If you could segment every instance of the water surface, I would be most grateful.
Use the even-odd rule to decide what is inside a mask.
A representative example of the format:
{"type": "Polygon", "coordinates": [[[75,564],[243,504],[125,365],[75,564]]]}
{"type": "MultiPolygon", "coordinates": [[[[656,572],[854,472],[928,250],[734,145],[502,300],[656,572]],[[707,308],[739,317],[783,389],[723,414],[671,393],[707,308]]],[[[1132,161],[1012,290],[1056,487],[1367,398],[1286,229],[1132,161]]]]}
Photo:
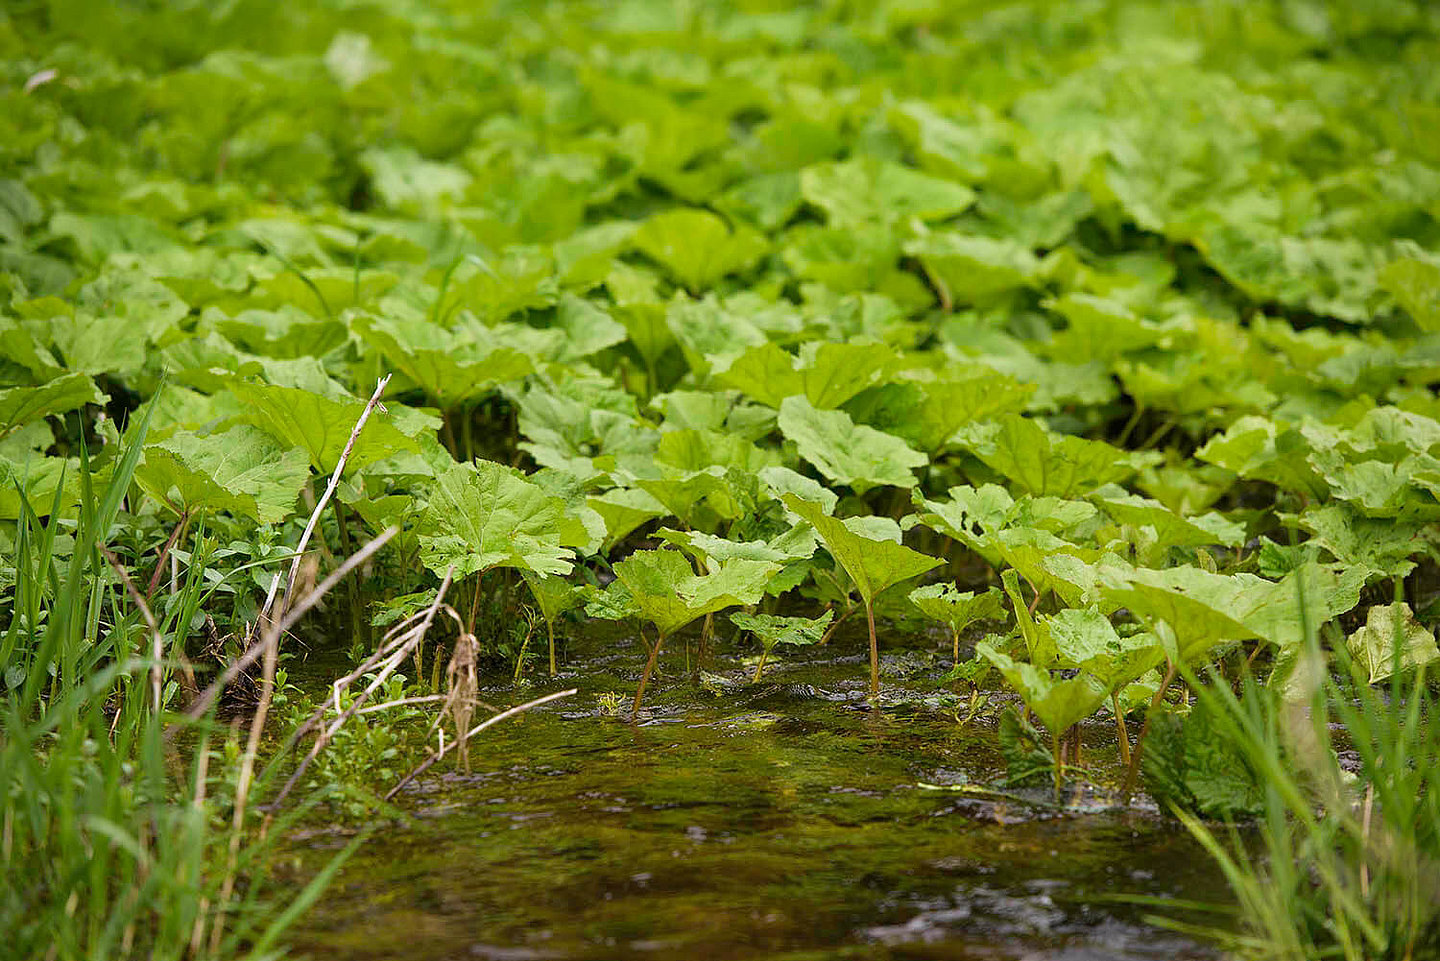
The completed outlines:
{"type": "MultiPolygon", "coordinates": [[[[667,670],[638,721],[629,718],[628,697],[616,717],[608,694],[632,693],[642,664],[640,653],[600,637],[573,650],[559,677],[516,687],[497,683],[481,695],[502,706],[575,685],[581,692],[487,731],[474,743],[470,775],[435,768],[396,799],[413,819],[380,830],[346,866],[331,889],[294,934],[297,949],[330,959],[792,959],[1051,959],[1071,961],[1217,958],[1195,943],[1143,924],[1145,910],[1108,898],[1122,892],[1226,901],[1222,879],[1183,830],[1146,809],[1108,807],[1104,788],[1068,791],[1057,805],[1051,790],[1005,791],[993,724],[983,717],[962,725],[963,701],[934,688],[944,662],[926,650],[902,650],[885,658],[887,692],[877,708],[864,700],[867,666],[853,637],[769,666],[759,686],[728,652],[699,687],[686,680],[681,651],[664,655],[667,670]]],[[[1097,721],[1085,735],[1096,782],[1115,781],[1109,728],[1097,721]]],[[[343,838],[320,830],[291,842],[312,866],[343,838]]]]}

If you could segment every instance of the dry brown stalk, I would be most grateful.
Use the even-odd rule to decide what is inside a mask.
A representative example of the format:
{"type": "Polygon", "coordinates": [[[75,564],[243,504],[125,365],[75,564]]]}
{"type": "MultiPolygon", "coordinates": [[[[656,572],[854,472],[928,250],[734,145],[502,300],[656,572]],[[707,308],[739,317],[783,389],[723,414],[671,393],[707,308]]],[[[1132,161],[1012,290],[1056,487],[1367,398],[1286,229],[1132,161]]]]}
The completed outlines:
{"type": "MultiPolygon", "coordinates": [[[[202,737],[195,778],[195,790],[193,805],[197,812],[197,817],[205,817],[204,811],[208,776],[209,748],[209,740],[207,735],[202,737]]],[[[199,902],[190,942],[190,953],[192,957],[199,957],[203,940],[206,920],[209,914],[210,901],[203,896],[199,902]]]]}
{"type": "Polygon", "coordinates": [[[402,706],[436,702],[446,700],[446,695],[437,694],[402,698],[366,707],[358,711],[356,715],[364,715],[378,712],[392,708],[402,706]]]}
{"type": "MultiPolygon", "coordinates": [[[[269,708],[273,698],[274,680],[278,659],[280,622],[271,622],[265,629],[263,637],[264,652],[260,699],[251,723],[236,790],[226,873],[216,903],[223,906],[229,903],[237,873],[239,853],[250,789],[252,784],[255,761],[269,708]]],[[[217,913],[211,935],[210,952],[218,955],[224,929],[225,916],[223,912],[217,913]]]]}
{"type": "MultiPolygon", "coordinates": [[[[279,621],[273,622],[275,629],[282,634],[286,632],[347,574],[364,563],[398,532],[399,528],[391,526],[349,558],[328,577],[292,607],[279,621]]],[[[187,711],[188,717],[193,720],[204,715],[221,691],[264,653],[265,645],[262,638],[255,642],[227,668],[225,672],[200,695],[187,711]]]]}
{"type": "MultiPolygon", "coordinates": [[[[447,687],[445,709],[455,721],[457,739],[468,729],[478,701],[478,681],[476,669],[478,641],[473,634],[465,633],[458,638],[446,671],[447,687]]],[[[459,749],[459,765],[466,774],[470,773],[468,740],[461,739],[459,749]]]]}
{"type": "MultiPolygon", "coordinates": [[[[319,499],[307,522],[295,552],[287,580],[286,592],[281,607],[282,614],[289,609],[294,600],[294,593],[303,555],[317,526],[322,513],[338,486],[347,461],[370,414],[380,403],[380,398],[391,376],[387,374],[379,380],[375,389],[360,415],[339,458],[325,490],[319,499]]],[[[258,617],[254,630],[259,630],[270,615],[275,596],[274,584],[258,617]]]]}
{"type": "Polygon", "coordinates": [[[389,801],[411,781],[436,763],[456,744],[462,744],[485,729],[503,720],[554,700],[576,694],[578,689],[573,688],[563,691],[549,694],[509,709],[495,715],[473,728],[451,744],[434,753],[425,761],[405,776],[384,796],[384,800],[389,801]]]}
{"type": "MultiPolygon", "coordinates": [[[[380,667],[371,683],[353,699],[350,706],[341,712],[333,722],[318,733],[310,750],[287,781],[271,804],[272,813],[283,802],[310,764],[346,722],[362,708],[370,697],[423,640],[436,614],[441,608],[444,596],[452,581],[453,566],[446,573],[436,597],[419,622],[401,636],[405,639],[396,645],[390,654],[382,659],[380,667]]],[[[307,729],[318,723],[314,715],[303,728],[307,729]]],[[[337,709],[340,702],[340,688],[336,688],[337,709]]],[[[328,705],[319,708],[317,715],[328,709],[328,705]]],[[[352,673],[348,678],[354,680],[358,675],[352,673]]]]}
{"type": "MultiPolygon", "coordinates": [[[[392,526],[350,558],[328,577],[293,604],[288,604],[284,616],[274,620],[267,619],[259,644],[263,657],[261,695],[251,723],[237,783],[226,872],[215,904],[229,904],[238,871],[239,851],[250,792],[254,779],[255,763],[264,726],[273,698],[280,637],[301,617],[312,608],[347,574],[365,561],[397,532],[392,526]]],[[[224,912],[218,912],[211,930],[210,951],[218,954],[223,936],[225,920],[224,912]]],[[[213,698],[225,681],[223,677],[200,699],[213,698]]],[[[252,657],[253,648],[231,667],[235,671],[243,669],[245,657],[252,657]]]]}

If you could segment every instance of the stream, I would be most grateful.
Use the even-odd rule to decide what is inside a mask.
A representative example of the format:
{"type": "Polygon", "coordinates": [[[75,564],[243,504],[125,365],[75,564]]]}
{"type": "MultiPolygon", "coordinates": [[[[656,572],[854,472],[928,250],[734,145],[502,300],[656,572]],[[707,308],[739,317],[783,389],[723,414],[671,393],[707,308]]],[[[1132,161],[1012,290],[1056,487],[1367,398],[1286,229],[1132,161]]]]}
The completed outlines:
{"type": "MultiPolygon", "coordinates": [[[[291,935],[298,952],[328,959],[629,959],[719,961],[840,958],[1101,961],[1212,959],[1219,953],[1142,921],[1154,909],[1116,899],[1131,894],[1229,903],[1220,873],[1181,827],[1141,803],[1124,810],[1108,801],[1119,779],[1111,723],[1095,718],[1082,731],[1092,787],[1066,790],[1058,804],[1051,788],[1006,790],[992,711],[963,724],[966,700],[934,689],[946,660],[931,650],[892,648],[884,657],[885,692],[877,706],[866,701],[864,642],[844,633],[834,643],[771,662],[761,684],[727,651],[698,687],[685,679],[683,642],[675,639],[638,722],[631,722],[628,705],[644,661],[640,650],[602,635],[571,643],[559,677],[482,686],[481,698],[502,708],[568,686],[580,692],[495,726],[472,741],[471,774],[458,773],[448,758],[402,791],[396,802],[413,818],[377,829],[291,935]]],[[[288,840],[286,854],[312,872],[354,831],[334,828],[303,831],[288,840]]]]}

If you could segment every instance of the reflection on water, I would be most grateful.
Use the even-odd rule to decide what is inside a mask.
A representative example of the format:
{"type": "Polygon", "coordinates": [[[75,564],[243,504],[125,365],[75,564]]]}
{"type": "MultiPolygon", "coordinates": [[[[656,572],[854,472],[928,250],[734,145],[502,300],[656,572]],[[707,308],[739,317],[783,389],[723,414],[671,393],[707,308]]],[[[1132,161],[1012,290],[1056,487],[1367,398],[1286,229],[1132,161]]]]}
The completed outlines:
{"type": "MultiPolygon", "coordinates": [[[[608,652],[572,660],[562,677],[518,691],[496,686],[480,696],[503,705],[577,683],[581,694],[488,731],[472,752],[473,774],[424,777],[399,798],[414,819],[378,833],[352,860],[296,934],[296,946],[312,956],[341,959],[822,959],[1175,959],[1216,957],[1189,941],[1143,925],[1144,910],[1101,897],[1125,892],[1224,901],[1224,884],[1180,828],[1142,811],[1117,812],[1086,791],[1057,807],[1050,792],[985,791],[1004,779],[991,725],[955,723],[953,702],[922,679],[941,672],[916,670],[914,683],[892,679],[879,711],[865,704],[862,660],[828,646],[804,660],[767,667],[767,684],[745,687],[740,667],[700,689],[683,682],[673,666],[639,724],[602,714],[599,693],[632,690],[642,661],[608,652]]],[[[337,840],[321,832],[292,842],[313,869],[337,840]]],[[[1096,764],[1111,763],[1099,722],[1086,738],[1096,764]]],[[[923,659],[911,651],[887,661],[892,676],[923,659]]]]}

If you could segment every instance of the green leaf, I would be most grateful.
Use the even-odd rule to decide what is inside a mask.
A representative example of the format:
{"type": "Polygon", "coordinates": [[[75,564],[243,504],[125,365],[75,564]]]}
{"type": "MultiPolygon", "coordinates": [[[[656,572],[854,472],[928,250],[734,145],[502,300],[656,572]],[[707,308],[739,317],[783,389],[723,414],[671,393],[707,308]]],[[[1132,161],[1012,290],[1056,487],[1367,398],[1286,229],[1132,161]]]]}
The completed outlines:
{"type": "Polygon", "coordinates": [[[678,294],[668,303],[666,321],[695,376],[702,381],[709,376],[712,369],[723,369],[746,349],[769,343],[764,333],[752,322],[739,314],[723,308],[712,293],[699,302],[678,294]]]}
{"type": "Polygon", "coordinates": [[[347,341],[347,330],[341,322],[318,318],[311,314],[288,304],[272,311],[260,310],[243,310],[231,319],[213,308],[207,310],[205,316],[221,334],[249,352],[269,357],[290,359],[325,355],[347,341]]]}
{"type": "Polygon", "coordinates": [[[1238,547],[1245,541],[1245,529],[1243,525],[1229,521],[1219,514],[1214,513],[1192,518],[1181,517],[1159,503],[1134,495],[1124,493],[1095,497],[1096,502],[1118,522],[1139,527],[1147,526],[1154,529],[1159,543],[1164,546],[1183,546],[1198,547],[1212,545],[1238,547]]]}
{"type": "Polygon", "coordinates": [[[1396,463],[1374,460],[1352,461],[1334,448],[1326,450],[1317,450],[1310,458],[1311,463],[1321,470],[1334,498],[1349,503],[1367,517],[1397,517],[1405,515],[1436,516],[1440,513],[1440,504],[1425,491],[1427,477],[1440,471],[1440,460],[1425,454],[1408,456],[1396,463]]]}
{"type": "Polygon", "coordinates": [[[135,482],[152,498],[178,512],[224,511],[265,524],[277,524],[293,513],[298,495],[310,477],[310,464],[303,449],[286,448],[263,431],[242,424],[217,434],[203,435],[182,432],[145,448],[143,460],[135,471],[135,482]]]}
{"type": "Polygon", "coordinates": [[[1046,349],[1049,355],[1072,362],[1085,362],[1096,360],[1111,363],[1123,354],[1146,349],[1160,344],[1170,332],[1139,318],[1125,305],[1112,300],[1081,293],[1070,293],[1044,305],[1067,320],[1067,328],[1051,339],[1046,349]]]}
{"type": "Polygon", "coordinates": [[[1246,763],[1243,748],[1225,733],[1224,728],[1212,719],[1212,710],[1207,699],[1200,699],[1184,724],[1185,783],[1196,802],[1197,811],[1208,817],[1232,820],[1239,816],[1254,814],[1264,809],[1265,788],[1261,780],[1246,763]]]}
{"type": "Polygon", "coordinates": [[[745,271],[767,252],[769,246],[763,235],[743,225],[732,231],[720,217],[708,211],[693,209],[675,209],[651,216],[629,239],[633,247],[665,268],[690,291],[697,293],[708,289],[726,275],[745,271]]]}
{"type": "Polygon", "coordinates": [[[1111,692],[1119,689],[1149,672],[1165,660],[1164,647],[1153,634],[1141,633],[1120,637],[1107,617],[1096,608],[1066,608],[1047,619],[1047,627],[1062,666],[1078,668],[1094,676],[1111,692]]]}
{"type": "Polygon", "coordinates": [[[940,583],[917,588],[908,595],[909,600],[927,617],[945,624],[951,632],[954,659],[958,662],[960,634],[972,623],[983,620],[998,620],[1006,618],[1000,592],[993,587],[978,595],[973,592],[961,592],[951,583],[940,583]]]}
{"type": "Polygon", "coordinates": [[[1309,509],[1299,515],[1298,524],[1312,535],[1308,542],[1324,548],[1343,564],[1387,572],[1399,576],[1407,576],[1416,565],[1409,558],[1424,550],[1429,542],[1425,535],[1433,526],[1422,518],[1370,518],[1347,504],[1335,503],[1309,509]]]}
{"type": "Polygon", "coordinates": [[[1186,782],[1186,758],[1184,728],[1181,716],[1172,709],[1162,706],[1152,709],[1148,714],[1149,728],[1142,757],[1141,771],[1145,789],[1163,810],[1168,810],[1172,805],[1188,811],[1195,810],[1195,800],[1186,782]]]}
{"type": "Polygon", "coordinates": [[[919,308],[933,299],[916,277],[898,270],[900,248],[891,231],[880,229],[857,231],[830,228],[811,223],[802,223],[787,230],[781,256],[787,267],[800,279],[819,282],[839,293],[882,293],[894,299],[909,301],[919,308]]]}
{"type": "Polygon", "coordinates": [[[464,196],[472,178],[462,167],[425,160],[412,148],[404,146],[372,147],[360,155],[359,162],[368,175],[374,192],[383,204],[395,211],[434,218],[446,207],[460,201],[464,196]]]}
{"type": "Polygon", "coordinates": [[[618,580],[629,592],[636,607],[647,620],[654,624],[662,637],[667,637],[697,618],[733,606],[745,606],[756,603],[763,597],[765,584],[778,569],[777,565],[764,561],[734,559],[722,564],[713,573],[697,576],[682,553],[672,550],[638,551],[613,566],[618,580]]]}
{"type": "Polygon", "coordinates": [[[1429,258],[1409,257],[1395,260],[1379,271],[1377,278],[1381,287],[1390,292],[1421,329],[1428,332],[1440,331],[1440,264],[1429,258]]]}
{"type": "Polygon", "coordinates": [[[1353,609],[1358,603],[1369,571],[1362,568],[1348,568],[1306,562],[1276,583],[1250,575],[1235,575],[1240,591],[1232,597],[1222,595],[1215,600],[1260,637],[1282,648],[1298,648],[1311,633],[1330,620],[1353,609]]]}
{"type": "Polygon", "coordinates": [[[952,232],[930,234],[905,243],[904,252],[919,259],[929,273],[943,286],[955,303],[964,304],[985,303],[1005,294],[1030,286],[1039,268],[1039,262],[1028,248],[1015,242],[952,232]]]}
{"type": "Polygon", "coordinates": [[[506,249],[498,259],[486,260],[471,255],[454,271],[442,298],[433,306],[434,318],[443,325],[459,312],[467,309],[483,324],[492,325],[523,311],[549,308],[557,302],[559,295],[552,258],[546,250],[532,246],[517,246],[506,249]]]}
{"type": "Polygon", "coordinates": [[[1010,601],[1020,635],[1024,642],[1030,663],[1038,667],[1047,669],[1056,665],[1058,653],[1046,621],[1037,621],[1022,596],[1019,586],[1019,575],[1015,569],[1007,569],[1002,574],[1002,586],[1010,601]]]}
{"type": "Polygon", "coordinates": [[[1347,637],[1347,645],[1352,656],[1367,672],[1369,683],[1374,684],[1389,678],[1394,674],[1408,672],[1440,660],[1440,648],[1433,633],[1417,621],[1408,604],[1399,602],[1388,605],[1375,605],[1368,610],[1366,624],[1347,637]]]}
{"type": "Polygon", "coordinates": [[[1007,773],[1006,784],[1013,787],[1028,786],[1051,778],[1056,760],[1046,739],[1011,706],[1001,712],[998,729],[998,739],[1000,751],[1005,760],[1007,773]]]}
{"type": "Polygon", "coordinates": [[[574,608],[581,599],[579,588],[559,576],[540,574],[526,568],[521,568],[521,574],[531,591],[536,604],[545,620],[552,623],[562,614],[574,608]]]}
{"type": "Polygon", "coordinates": [[[603,518],[606,528],[606,535],[601,549],[607,551],[642,524],[654,518],[665,516],[667,512],[665,506],[652,495],[643,490],[616,488],[587,498],[586,503],[603,518]]]}
{"type": "Polygon", "coordinates": [[[553,249],[557,272],[565,285],[577,289],[586,289],[602,282],[613,266],[616,257],[625,247],[639,224],[623,221],[611,221],[580,229],[569,237],[554,244],[553,249]]]}
{"type": "Polygon", "coordinates": [[[1096,549],[1079,546],[1039,529],[1020,527],[999,531],[987,546],[998,555],[1000,563],[1006,564],[1018,571],[1041,593],[1052,590],[1069,600],[1073,600],[1063,583],[1047,569],[1047,561],[1066,555],[1071,555],[1088,564],[1098,560],[1099,553],[1096,549]]]}
{"type": "Polygon", "coordinates": [[[1148,719],[1150,725],[1141,766],[1147,790],[1162,806],[1172,805],[1211,818],[1230,820],[1263,811],[1264,791],[1262,783],[1246,762],[1241,748],[1214,719],[1208,698],[1201,698],[1188,715],[1183,718],[1168,706],[1151,710],[1148,719]]]}
{"type": "Polygon", "coordinates": [[[923,498],[917,490],[912,496],[924,512],[905,519],[912,523],[921,523],[978,551],[992,546],[991,538],[1007,524],[1016,503],[1005,488],[994,484],[987,484],[977,488],[967,485],[957,485],[948,490],[950,501],[933,501],[923,498]]]}
{"type": "Polygon", "coordinates": [[[787,397],[801,395],[818,410],[833,410],[868,388],[883,382],[900,362],[892,349],[880,344],[812,342],[803,346],[798,357],[790,354],[774,343],[766,342],[746,350],[714,375],[719,385],[738,389],[767,406],[779,408],[787,397]]]}
{"type": "Polygon", "coordinates": [[[933,456],[948,447],[959,431],[969,424],[1005,413],[1019,413],[1034,393],[1034,386],[1019,383],[1012,376],[981,368],[963,374],[934,380],[909,380],[890,383],[864,392],[847,403],[846,410],[859,422],[894,435],[933,456]]]}
{"type": "Polygon", "coordinates": [[[474,336],[467,336],[424,321],[383,320],[362,316],[353,321],[352,329],[444,409],[454,409],[479,397],[503,383],[521,379],[536,370],[532,358],[509,346],[479,343],[474,336]]]}
{"type": "Polygon", "coordinates": [[[80,498],[80,488],[74,460],[53,456],[33,456],[16,461],[0,455],[0,520],[11,521],[22,516],[22,491],[27,504],[24,513],[39,516],[48,516],[62,482],[65,489],[60,493],[59,510],[68,511],[80,498]]]}
{"type": "Polygon", "coordinates": [[[26,425],[48,416],[65,413],[88,404],[104,404],[109,398],[99,390],[90,377],[82,373],[72,373],[57,378],[37,387],[14,387],[0,391],[0,437],[6,436],[26,425]]]}
{"type": "Polygon", "coordinates": [[[960,443],[988,466],[1031,494],[1072,497],[1090,492],[1106,484],[1123,480],[1134,474],[1143,463],[1142,459],[1104,442],[1051,433],[1031,419],[1015,414],[1005,414],[994,423],[979,425],[962,433],[960,443]]]}
{"type": "Polygon", "coordinates": [[[677,429],[663,432],[653,455],[655,462],[688,471],[699,471],[715,466],[753,473],[767,467],[777,466],[780,459],[779,453],[772,449],[758,447],[749,441],[732,433],[714,430],[677,429]]]}
{"type": "Polygon", "coordinates": [[[572,568],[573,552],[562,533],[566,528],[566,505],[561,497],[550,495],[515,471],[490,461],[458,465],[438,476],[418,526],[422,563],[440,575],[454,564],[456,580],[499,566],[513,567],[544,575],[566,575],[572,568]]]}
{"type": "Polygon", "coordinates": [[[733,613],[728,617],[736,627],[750,632],[758,638],[767,653],[780,644],[803,646],[817,644],[834,616],[834,610],[828,610],[822,616],[812,619],[764,614],[753,615],[740,612],[733,613]]]}
{"type": "Polygon", "coordinates": [[[857,589],[868,605],[873,603],[875,597],[889,587],[926,572],[941,564],[940,560],[907,548],[895,540],[872,537],[873,527],[867,527],[865,518],[838,519],[827,515],[819,504],[803,500],[793,494],[784,494],[783,499],[787,507],[813,526],[830,553],[844,568],[854,581],[857,589]]]}
{"type": "Polygon", "coordinates": [[[913,217],[923,221],[945,220],[966,210],[975,200],[975,193],[964,185],[919,173],[898,164],[869,157],[809,166],[800,172],[800,188],[805,201],[823,210],[831,226],[862,231],[880,223],[907,222],[913,217]]]}
{"type": "Polygon", "coordinates": [[[783,435],[795,443],[800,456],[811,463],[832,482],[846,484],[861,493],[875,486],[890,485],[905,488],[915,487],[917,480],[911,470],[928,465],[929,459],[893,436],[853,422],[843,411],[819,411],[807,400],[798,396],[786,398],[781,404],[778,425],[783,435]]]}
{"type": "Polygon", "coordinates": [[[973,592],[961,592],[951,583],[940,583],[917,588],[908,595],[910,601],[927,617],[941,622],[957,635],[972,623],[979,621],[1005,619],[1000,590],[991,588],[977,595],[973,592]]]}
{"type": "Polygon", "coordinates": [[[825,514],[832,514],[838,502],[838,496],[814,480],[785,467],[768,467],[757,472],[757,476],[773,496],[780,499],[786,494],[793,494],[804,500],[819,504],[825,514]]]}
{"type": "Polygon", "coordinates": [[[1330,488],[1308,460],[1313,447],[1300,431],[1283,427],[1267,419],[1248,415],[1232,423],[1223,434],[1213,437],[1195,453],[1195,457],[1217,465],[1249,479],[1265,480],[1282,488],[1316,498],[1325,498],[1330,488]]]}
{"type": "Polygon", "coordinates": [[[1243,587],[1233,579],[1190,567],[1183,567],[1160,571],[1136,569],[1127,584],[1103,587],[1106,600],[1153,622],[1164,622],[1170,632],[1162,635],[1168,656],[1181,663],[1198,665],[1211,649],[1224,642],[1252,638],[1258,635],[1231,613],[1233,601],[1243,587]]]}
{"type": "MultiPolygon", "coordinates": [[[[288,447],[304,450],[314,470],[323,475],[332,473],[365,406],[360,400],[342,401],[322,396],[308,389],[234,380],[229,388],[244,409],[241,419],[262,429],[288,447]]],[[[385,420],[386,414],[376,410],[368,419],[347,460],[347,470],[354,470],[392,455],[399,450],[415,451],[419,448],[414,440],[385,420]]]]}
{"type": "Polygon", "coordinates": [[[1100,681],[1085,673],[1062,679],[1029,663],[1018,662],[983,640],[976,646],[976,652],[996,666],[1054,738],[1058,737],[1076,723],[1092,714],[1106,699],[1108,691],[1100,681]]]}
{"type": "Polygon", "coordinates": [[[555,328],[564,334],[558,359],[571,362],[587,357],[623,342],[627,336],[626,328],[611,317],[610,313],[595,302],[566,293],[561,295],[555,318],[555,328]]]}
{"type": "Polygon", "coordinates": [[[767,232],[777,231],[790,221],[803,203],[800,177],[795,171],[780,171],[744,180],[714,199],[713,204],[723,212],[747,221],[767,232]]]}
{"type": "Polygon", "coordinates": [[[678,531],[666,528],[658,530],[655,536],[677,546],[699,561],[708,569],[713,569],[728,560],[740,558],[782,564],[811,557],[817,546],[813,530],[804,525],[779,535],[769,541],[735,541],[696,531],[678,531]]]}

